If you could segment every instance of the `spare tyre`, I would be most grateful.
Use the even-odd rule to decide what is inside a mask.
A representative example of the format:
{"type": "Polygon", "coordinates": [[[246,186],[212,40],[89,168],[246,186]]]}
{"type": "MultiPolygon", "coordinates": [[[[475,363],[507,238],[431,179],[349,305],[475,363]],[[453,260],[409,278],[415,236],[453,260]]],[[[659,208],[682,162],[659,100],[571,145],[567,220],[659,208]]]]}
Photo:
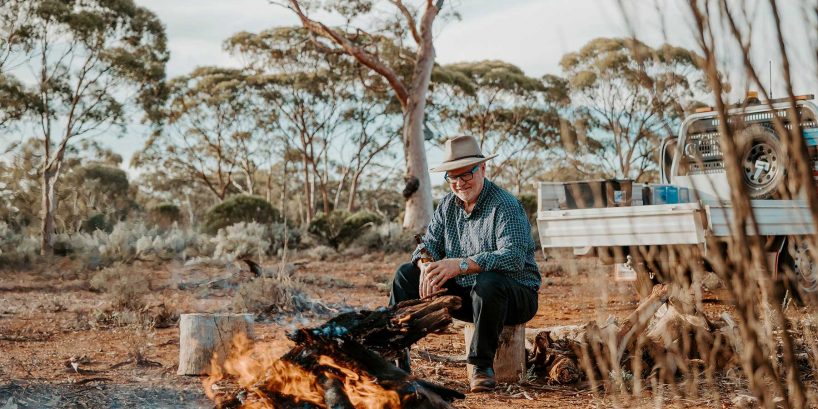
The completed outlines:
{"type": "Polygon", "coordinates": [[[783,182],[786,165],[786,160],[780,140],[772,129],[758,125],[753,125],[739,132],[737,136],[739,159],[743,174],[743,180],[751,199],[765,199],[772,196],[783,182]]]}

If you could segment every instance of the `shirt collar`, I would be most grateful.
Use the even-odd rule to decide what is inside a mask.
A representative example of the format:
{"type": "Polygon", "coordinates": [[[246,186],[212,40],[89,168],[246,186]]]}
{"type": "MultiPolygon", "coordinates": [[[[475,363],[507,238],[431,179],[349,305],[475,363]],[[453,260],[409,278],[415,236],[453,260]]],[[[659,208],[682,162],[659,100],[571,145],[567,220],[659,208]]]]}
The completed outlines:
{"type": "MultiPolygon", "coordinates": [[[[466,213],[466,216],[469,217],[477,213],[481,207],[482,203],[486,201],[486,198],[489,194],[489,190],[493,188],[493,183],[486,178],[484,180],[484,184],[473,209],[471,213],[466,213]]],[[[465,213],[465,209],[464,202],[459,198],[455,194],[455,202],[465,213]]]]}

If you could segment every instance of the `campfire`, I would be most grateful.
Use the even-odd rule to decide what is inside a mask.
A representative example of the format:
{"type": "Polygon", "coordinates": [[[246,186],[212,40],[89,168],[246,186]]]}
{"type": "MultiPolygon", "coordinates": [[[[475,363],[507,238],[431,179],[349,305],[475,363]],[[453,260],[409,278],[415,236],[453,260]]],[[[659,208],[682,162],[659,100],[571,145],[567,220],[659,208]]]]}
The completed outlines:
{"type": "Polygon", "coordinates": [[[450,310],[460,307],[460,299],[452,296],[441,296],[430,299],[408,301],[391,308],[381,308],[374,311],[359,311],[341,314],[318,327],[301,329],[287,335],[296,345],[282,357],[276,357],[242,337],[237,338],[231,356],[221,365],[213,365],[210,377],[204,381],[205,393],[220,408],[449,408],[452,400],[465,398],[461,393],[412,376],[392,364],[401,351],[429,334],[446,328],[451,322],[450,310]],[[225,391],[217,387],[217,383],[228,376],[236,378],[239,390],[225,391]]]}

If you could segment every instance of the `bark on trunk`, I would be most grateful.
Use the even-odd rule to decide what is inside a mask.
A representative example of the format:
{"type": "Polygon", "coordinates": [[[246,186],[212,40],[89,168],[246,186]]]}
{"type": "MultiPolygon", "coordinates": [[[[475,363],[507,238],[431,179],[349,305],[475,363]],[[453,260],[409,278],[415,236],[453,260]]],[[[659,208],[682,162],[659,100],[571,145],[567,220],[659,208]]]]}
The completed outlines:
{"type": "Polygon", "coordinates": [[[403,131],[406,165],[407,184],[417,182],[417,189],[407,197],[403,226],[407,230],[414,232],[422,232],[429,224],[433,211],[430,178],[424,143],[423,127],[425,115],[426,98],[435,57],[435,52],[432,43],[431,32],[433,17],[424,19],[423,31],[425,41],[419,45],[418,57],[413,76],[413,84],[404,113],[404,124],[403,131]]]}
{"type": "Polygon", "coordinates": [[[406,201],[406,205],[403,226],[406,230],[417,233],[425,230],[431,220],[432,208],[431,183],[428,168],[428,164],[425,151],[422,127],[424,115],[423,108],[425,101],[410,104],[410,109],[406,116],[404,131],[406,170],[407,184],[417,183],[416,190],[409,195],[406,201]]]}
{"type": "Polygon", "coordinates": [[[41,229],[41,249],[40,254],[44,256],[53,254],[53,236],[55,228],[54,218],[54,214],[56,210],[56,184],[59,172],[59,166],[54,169],[47,169],[43,172],[42,183],[42,191],[41,210],[42,214],[41,229]]]}
{"type": "Polygon", "coordinates": [[[306,224],[310,224],[313,216],[312,201],[311,189],[312,185],[310,177],[309,167],[309,163],[305,155],[303,159],[304,189],[305,203],[306,204],[305,209],[306,210],[305,214],[306,224]]]}
{"type": "Polygon", "coordinates": [[[349,197],[347,205],[347,211],[352,213],[355,209],[355,202],[357,193],[358,183],[361,173],[357,171],[352,178],[349,191],[349,197]]]}

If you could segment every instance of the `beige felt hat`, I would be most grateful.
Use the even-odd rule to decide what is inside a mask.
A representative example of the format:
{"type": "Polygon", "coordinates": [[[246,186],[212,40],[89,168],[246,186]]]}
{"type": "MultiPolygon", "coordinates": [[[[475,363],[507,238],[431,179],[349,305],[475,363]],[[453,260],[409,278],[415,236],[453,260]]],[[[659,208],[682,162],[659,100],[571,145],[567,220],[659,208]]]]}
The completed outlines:
{"type": "Polygon", "coordinates": [[[479,144],[475,137],[469,135],[465,135],[448,139],[445,143],[444,161],[439,165],[429,170],[433,172],[443,172],[484,162],[498,156],[497,154],[486,156],[482,154],[479,144]]]}

